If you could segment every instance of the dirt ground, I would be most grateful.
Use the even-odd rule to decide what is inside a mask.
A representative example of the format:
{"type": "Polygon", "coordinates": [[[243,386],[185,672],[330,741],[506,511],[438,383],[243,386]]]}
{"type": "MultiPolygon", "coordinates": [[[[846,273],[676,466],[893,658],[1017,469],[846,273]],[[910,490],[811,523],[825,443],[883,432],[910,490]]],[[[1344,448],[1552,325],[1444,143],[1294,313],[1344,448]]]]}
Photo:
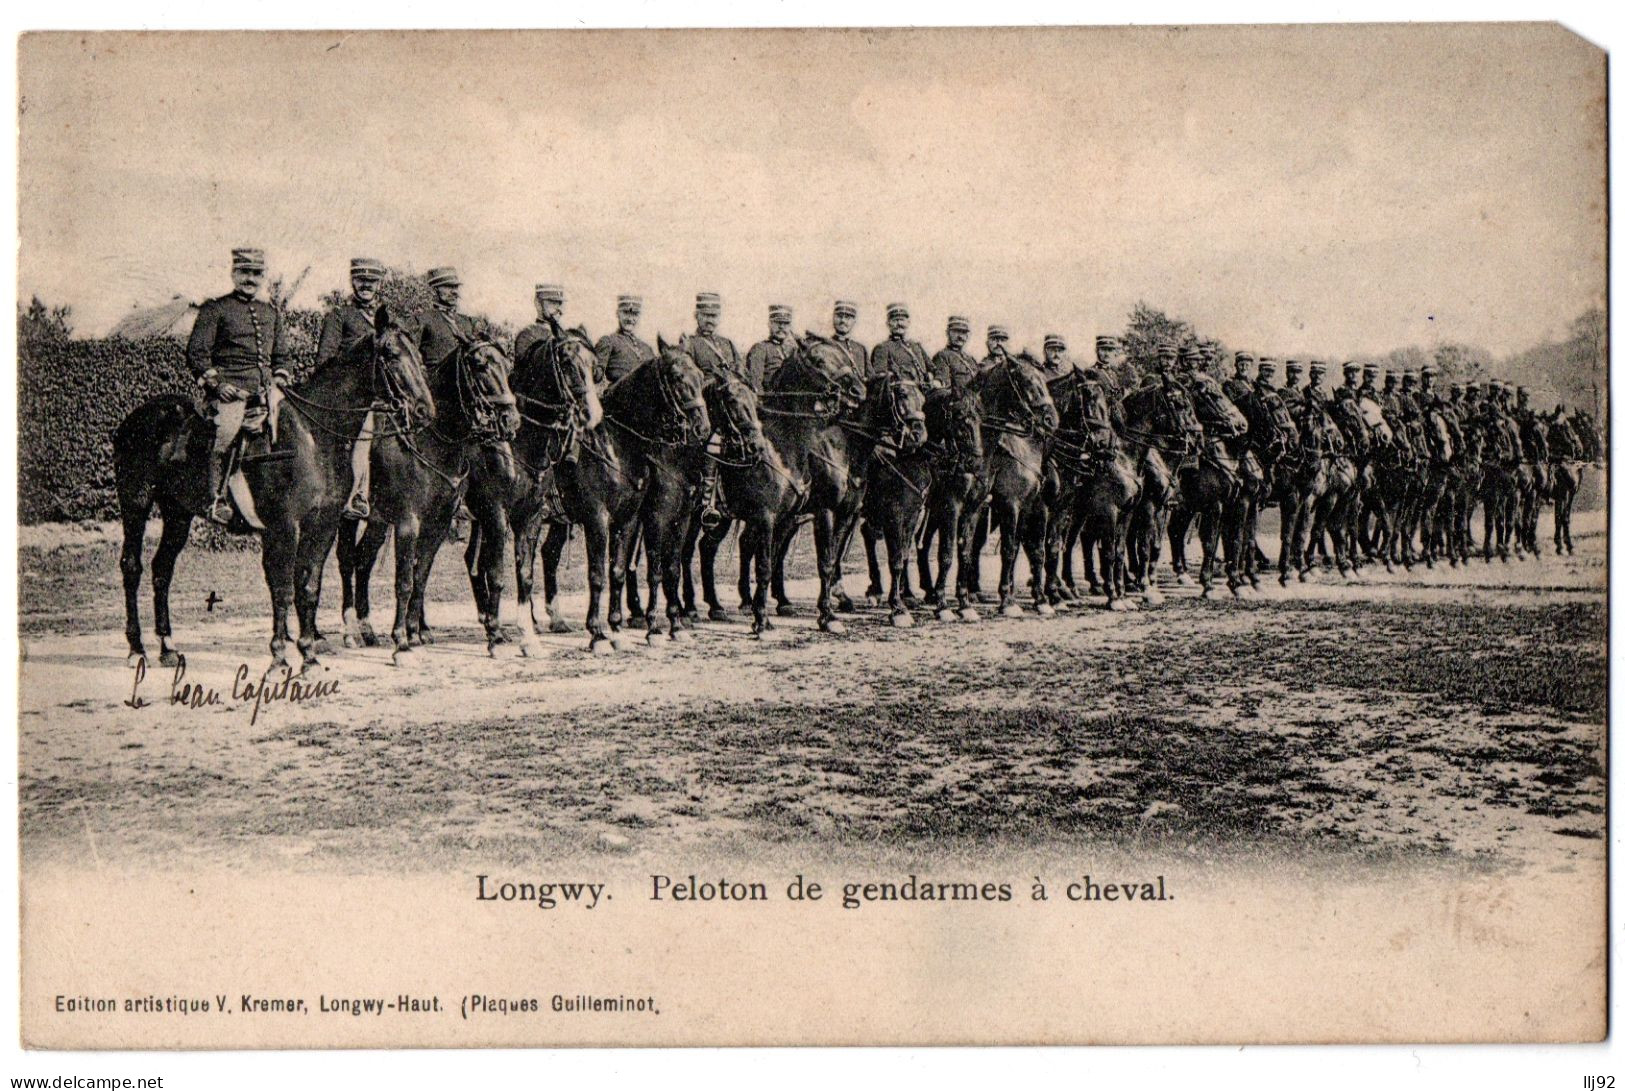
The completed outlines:
{"type": "MultiPolygon", "coordinates": [[[[266,663],[265,594],[255,553],[188,551],[173,591],[186,683],[214,691],[219,703],[202,709],[171,703],[172,676],[155,665],[139,686],[125,659],[115,540],[107,528],[24,528],[22,555],[21,825],[25,859],[110,868],[155,860],[240,867],[425,868],[469,854],[521,862],[564,853],[743,852],[788,843],[898,850],[988,846],[1265,854],[1282,858],[1431,859],[1468,866],[1565,868],[1603,858],[1608,554],[1603,513],[1576,516],[1579,556],[1343,579],[1327,575],[1235,602],[1172,587],[1164,604],[1118,615],[1093,604],[1056,616],[941,624],[922,612],[914,629],[892,629],[881,610],[860,611],[842,638],[818,633],[805,610],[761,642],[740,623],[703,623],[694,641],[591,657],[582,633],[544,636],[544,655],[521,659],[515,644],[488,659],[470,603],[459,546],[449,545],[437,568],[431,613],[440,641],[397,668],[385,648],[339,650],[308,683],[332,692],[260,705],[233,694],[239,669],[256,684],[266,663]]],[[[337,576],[329,576],[323,627],[338,632],[337,576]]],[[[379,612],[387,620],[391,594],[378,579],[379,612]]],[[[566,594],[568,616],[581,618],[582,595],[566,594]]],[[[799,579],[791,595],[808,605],[813,587],[799,579]]]]}

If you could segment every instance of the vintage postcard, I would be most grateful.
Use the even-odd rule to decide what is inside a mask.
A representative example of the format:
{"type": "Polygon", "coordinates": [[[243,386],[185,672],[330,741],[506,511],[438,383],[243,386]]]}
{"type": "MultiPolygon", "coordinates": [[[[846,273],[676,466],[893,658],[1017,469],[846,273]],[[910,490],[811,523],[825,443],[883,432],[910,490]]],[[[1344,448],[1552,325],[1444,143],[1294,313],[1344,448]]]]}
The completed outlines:
{"type": "Polygon", "coordinates": [[[24,34],[19,40],[18,483],[21,1042],[38,1049],[844,1044],[1593,1042],[1607,1035],[1607,55],[1557,24],[906,30],[24,34]]]}

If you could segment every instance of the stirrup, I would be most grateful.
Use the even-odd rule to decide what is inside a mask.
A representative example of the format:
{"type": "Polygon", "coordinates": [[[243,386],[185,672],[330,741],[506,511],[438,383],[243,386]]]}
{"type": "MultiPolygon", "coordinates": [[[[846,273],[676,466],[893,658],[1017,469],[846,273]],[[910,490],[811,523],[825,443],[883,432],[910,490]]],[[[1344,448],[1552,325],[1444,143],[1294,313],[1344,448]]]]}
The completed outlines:
{"type": "Polygon", "coordinates": [[[216,496],[208,511],[207,516],[211,521],[223,526],[231,525],[236,514],[236,509],[225,496],[216,496]]]}
{"type": "Polygon", "coordinates": [[[363,495],[358,493],[349,498],[342,512],[342,517],[349,520],[365,521],[370,519],[370,505],[367,498],[363,495]]]}
{"type": "Polygon", "coordinates": [[[702,511],[700,517],[701,528],[709,530],[713,529],[726,521],[726,517],[715,505],[707,505],[702,511]]]}

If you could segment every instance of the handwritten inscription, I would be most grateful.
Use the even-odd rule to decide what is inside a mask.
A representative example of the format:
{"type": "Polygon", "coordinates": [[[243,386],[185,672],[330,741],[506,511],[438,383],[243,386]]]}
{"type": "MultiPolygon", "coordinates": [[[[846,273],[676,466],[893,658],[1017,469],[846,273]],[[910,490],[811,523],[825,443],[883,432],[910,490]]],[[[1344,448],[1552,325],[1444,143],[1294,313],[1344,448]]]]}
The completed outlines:
{"type": "MultiPolygon", "coordinates": [[[[198,710],[231,704],[249,709],[250,725],[255,724],[262,709],[275,704],[298,704],[334,694],[339,691],[340,679],[311,682],[294,676],[291,668],[281,667],[275,677],[269,669],[257,677],[253,676],[247,664],[240,664],[227,692],[198,681],[187,681],[187,662],[183,656],[172,670],[165,707],[198,710]]],[[[123,704],[136,709],[151,707],[153,703],[141,693],[147,678],[146,660],[138,660],[133,668],[131,695],[123,704]]]]}

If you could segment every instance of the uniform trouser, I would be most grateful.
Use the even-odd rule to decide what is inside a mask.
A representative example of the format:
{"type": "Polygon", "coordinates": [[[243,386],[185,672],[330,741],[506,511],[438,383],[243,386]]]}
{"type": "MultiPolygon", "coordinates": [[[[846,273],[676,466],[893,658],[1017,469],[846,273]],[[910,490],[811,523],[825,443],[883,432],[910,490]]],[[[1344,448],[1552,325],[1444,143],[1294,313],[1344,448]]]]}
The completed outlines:
{"type": "Polygon", "coordinates": [[[364,419],[352,452],[352,464],[353,482],[348,501],[359,497],[364,498],[368,496],[370,484],[370,448],[374,433],[374,412],[369,410],[364,419]]]}

